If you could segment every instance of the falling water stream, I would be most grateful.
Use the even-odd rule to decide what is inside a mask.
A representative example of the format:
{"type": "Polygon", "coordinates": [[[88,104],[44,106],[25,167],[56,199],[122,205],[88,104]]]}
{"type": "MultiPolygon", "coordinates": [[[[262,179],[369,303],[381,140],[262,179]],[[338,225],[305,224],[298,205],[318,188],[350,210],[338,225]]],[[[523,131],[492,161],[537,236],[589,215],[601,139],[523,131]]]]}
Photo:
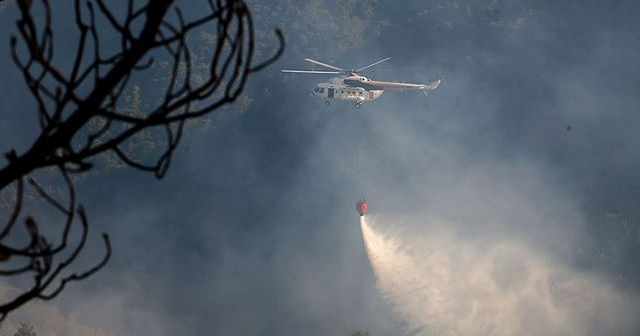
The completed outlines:
{"type": "Polygon", "coordinates": [[[601,278],[576,271],[562,265],[525,244],[505,239],[483,240],[460,236],[443,228],[426,233],[399,229],[392,218],[377,215],[359,217],[365,247],[381,294],[392,305],[397,318],[407,325],[407,330],[418,330],[425,335],[629,335],[639,326],[637,320],[630,312],[638,308],[630,309],[635,303],[601,278]]]}

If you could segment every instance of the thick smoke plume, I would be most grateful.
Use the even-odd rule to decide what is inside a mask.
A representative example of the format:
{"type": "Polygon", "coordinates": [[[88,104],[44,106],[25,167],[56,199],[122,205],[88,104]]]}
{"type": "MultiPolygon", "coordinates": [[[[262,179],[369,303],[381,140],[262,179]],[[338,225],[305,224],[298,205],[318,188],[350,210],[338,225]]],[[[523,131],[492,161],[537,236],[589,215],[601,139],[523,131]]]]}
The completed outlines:
{"type": "Polygon", "coordinates": [[[573,270],[526,244],[510,239],[480,239],[458,234],[441,223],[417,223],[430,230],[416,233],[415,223],[408,229],[407,222],[420,222],[419,217],[406,220],[378,215],[373,217],[361,217],[361,228],[366,249],[382,296],[391,303],[398,318],[407,324],[408,330],[418,330],[425,335],[629,335],[639,327],[634,314],[639,309],[629,293],[623,293],[597,276],[573,270]]]}

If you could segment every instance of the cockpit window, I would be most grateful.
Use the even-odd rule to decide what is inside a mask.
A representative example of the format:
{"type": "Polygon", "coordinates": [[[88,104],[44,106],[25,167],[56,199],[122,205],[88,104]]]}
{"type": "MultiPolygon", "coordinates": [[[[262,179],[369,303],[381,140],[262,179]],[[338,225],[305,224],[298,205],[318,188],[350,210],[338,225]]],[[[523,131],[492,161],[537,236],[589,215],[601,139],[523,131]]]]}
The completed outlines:
{"type": "Polygon", "coordinates": [[[314,92],[318,93],[319,92],[319,88],[317,87],[315,87],[314,90],[314,92]]]}
{"type": "Polygon", "coordinates": [[[319,91],[319,93],[324,93],[324,88],[320,88],[319,91]]]}

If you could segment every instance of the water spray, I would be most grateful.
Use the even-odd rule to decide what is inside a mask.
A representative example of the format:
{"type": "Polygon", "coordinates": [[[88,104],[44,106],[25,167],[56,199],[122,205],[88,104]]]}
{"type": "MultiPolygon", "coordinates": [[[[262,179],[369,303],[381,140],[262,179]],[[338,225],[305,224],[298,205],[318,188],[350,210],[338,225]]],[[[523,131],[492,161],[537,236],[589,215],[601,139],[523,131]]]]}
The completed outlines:
{"type": "Polygon", "coordinates": [[[500,239],[490,240],[458,235],[445,225],[438,229],[423,230],[400,228],[398,223],[380,215],[365,215],[359,208],[361,228],[366,251],[377,281],[377,286],[382,297],[390,303],[397,318],[405,324],[408,330],[418,330],[419,335],[605,335],[627,335],[640,328],[639,323],[632,312],[637,311],[638,305],[610,284],[594,275],[579,272],[552,260],[530,246],[512,239],[500,239]]]}

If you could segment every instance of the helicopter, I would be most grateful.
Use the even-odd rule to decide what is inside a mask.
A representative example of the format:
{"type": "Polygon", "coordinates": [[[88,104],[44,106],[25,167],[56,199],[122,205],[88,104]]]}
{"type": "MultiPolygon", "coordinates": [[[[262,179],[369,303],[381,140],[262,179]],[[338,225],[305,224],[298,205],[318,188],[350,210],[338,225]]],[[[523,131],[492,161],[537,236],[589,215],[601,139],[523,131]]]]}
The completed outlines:
{"type": "Polygon", "coordinates": [[[330,79],[330,81],[317,84],[311,95],[316,98],[325,99],[325,106],[330,106],[332,100],[336,99],[341,100],[355,101],[355,108],[360,108],[364,102],[374,100],[378,98],[383,94],[385,90],[422,90],[426,96],[428,92],[437,89],[443,79],[440,78],[428,84],[417,84],[372,80],[366,77],[359,75],[359,73],[390,59],[392,57],[388,57],[356,70],[352,69],[348,70],[314,60],[306,58],[305,61],[327,68],[332,70],[297,70],[283,69],[282,72],[287,73],[326,74],[340,74],[343,76],[330,79]]]}

